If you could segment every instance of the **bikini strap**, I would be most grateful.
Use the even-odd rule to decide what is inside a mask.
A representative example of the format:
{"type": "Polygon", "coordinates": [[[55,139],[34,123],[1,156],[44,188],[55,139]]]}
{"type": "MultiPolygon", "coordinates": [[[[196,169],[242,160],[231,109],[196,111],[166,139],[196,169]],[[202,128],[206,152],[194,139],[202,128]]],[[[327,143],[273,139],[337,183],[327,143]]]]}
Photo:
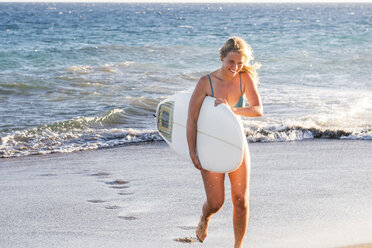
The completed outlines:
{"type": "Polygon", "coordinates": [[[241,95],[243,95],[242,86],[241,72],[239,72],[240,80],[240,87],[241,95]]]}
{"type": "Polygon", "coordinates": [[[209,79],[211,89],[212,93],[212,97],[214,97],[214,93],[211,79],[209,74],[207,74],[207,75],[209,79]]]}

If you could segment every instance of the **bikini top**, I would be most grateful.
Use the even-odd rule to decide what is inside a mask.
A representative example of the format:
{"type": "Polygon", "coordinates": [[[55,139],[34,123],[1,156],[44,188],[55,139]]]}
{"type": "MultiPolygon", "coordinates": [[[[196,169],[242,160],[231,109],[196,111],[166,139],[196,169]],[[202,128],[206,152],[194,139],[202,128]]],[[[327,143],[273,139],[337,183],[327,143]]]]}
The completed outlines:
{"type": "MultiPolygon", "coordinates": [[[[239,73],[240,79],[240,87],[241,95],[237,103],[234,107],[242,107],[244,106],[244,102],[243,95],[242,86],[241,73],[239,73]]],[[[211,78],[209,74],[206,75],[208,76],[210,83],[210,85],[212,93],[212,97],[214,97],[214,93],[212,83],[211,78]]]]}

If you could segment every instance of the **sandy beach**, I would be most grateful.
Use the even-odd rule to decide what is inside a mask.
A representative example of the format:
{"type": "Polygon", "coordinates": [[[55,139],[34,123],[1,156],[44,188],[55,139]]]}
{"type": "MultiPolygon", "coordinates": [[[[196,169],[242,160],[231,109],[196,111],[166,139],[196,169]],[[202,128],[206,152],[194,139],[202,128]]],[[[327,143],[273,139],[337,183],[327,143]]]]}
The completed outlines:
{"type": "MultiPolygon", "coordinates": [[[[195,231],[205,198],[205,193],[200,173],[193,165],[179,157],[163,142],[157,131],[154,115],[159,103],[174,94],[193,91],[201,78],[225,67],[219,52],[222,45],[230,36],[238,36],[247,41],[253,51],[243,58],[246,65],[258,68],[259,81],[258,88],[265,114],[259,118],[242,118],[245,134],[251,150],[250,218],[244,248],[372,248],[372,86],[371,82],[372,44],[371,20],[372,3],[303,2],[241,3],[226,2],[180,3],[176,1],[115,3],[111,1],[45,1],[27,2],[0,1],[0,198],[0,248],[171,248],[184,247],[229,248],[233,246],[232,206],[229,181],[226,176],[226,204],[211,220],[208,237],[203,244],[195,241],[195,231]]],[[[248,82],[243,75],[239,89],[226,84],[226,100],[233,100],[232,93],[240,91],[247,106],[255,106],[248,82]]],[[[213,91],[219,97],[218,86],[213,91]]],[[[217,82],[212,78],[210,87],[217,82]]]]}
{"type": "MultiPolygon", "coordinates": [[[[0,159],[1,212],[0,217],[0,247],[184,247],[190,245],[196,247],[233,247],[232,210],[228,179],[226,179],[226,201],[224,207],[212,219],[207,240],[203,244],[196,242],[190,244],[174,241],[193,237],[204,198],[202,183],[199,173],[192,165],[176,156],[164,142],[149,143],[101,150],[6,159],[0,159]]],[[[366,244],[372,241],[371,180],[372,143],[368,141],[311,140],[291,143],[250,143],[252,161],[251,182],[251,216],[244,247],[270,248],[289,247],[371,247],[371,245],[349,246],[356,244],[366,244]]]]}

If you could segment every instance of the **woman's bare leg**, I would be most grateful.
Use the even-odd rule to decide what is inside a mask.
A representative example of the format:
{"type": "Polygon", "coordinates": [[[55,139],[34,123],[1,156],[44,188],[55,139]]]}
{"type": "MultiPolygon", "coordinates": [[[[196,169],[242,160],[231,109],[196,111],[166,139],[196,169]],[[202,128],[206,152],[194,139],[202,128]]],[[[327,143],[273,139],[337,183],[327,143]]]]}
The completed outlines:
{"type": "Polygon", "coordinates": [[[225,173],[216,173],[204,170],[201,171],[204,184],[207,199],[203,206],[202,211],[202,215],[196,231],[196,235],[199,241],[203,242],[207,236],[208,224],[211,216],[215,213],[219,211],[222,206],[224,202],[224,183],[225,173]]]}
{"type": "Polygon", "coordinates": [[[229,174],[231,185],[231,193],[233,205],[233,219],[235,242],[235,248],[241,248],[242,246],[244,236],[246,232],[249,216],[249,188],[250,166],[250,159],[249,155],[248,146],[245,147],[246,151],[243,161],[241,165],[237,170],[230,173],[229,174]]]}

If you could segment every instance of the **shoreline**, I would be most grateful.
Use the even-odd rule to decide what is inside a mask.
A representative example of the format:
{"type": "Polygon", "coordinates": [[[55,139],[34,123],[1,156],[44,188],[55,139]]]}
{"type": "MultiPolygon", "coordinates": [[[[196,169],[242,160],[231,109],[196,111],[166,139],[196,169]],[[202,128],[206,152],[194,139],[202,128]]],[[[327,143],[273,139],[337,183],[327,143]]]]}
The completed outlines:
{"type": "MultiPolygon", "coordinates": [[[[39,155],[19,158],[0,159],[0,196],[2,200],[0,219],[2,236],[0,242],[8,247],[22,247],[32,245],[36,247],[52,247],[57,245],[67,247],[185,247],[184,243],[174,241],[193,237],[205,196],[200,176],[193,166],[176,156],[164,142],[138,144],[107,149],[60,154],[39,155]]],[[[372,201],[364,196],[372,194],[369,184],[372,141],[330,140],[309,140],[298,142],[264,143],[249,143],[251,155],[251,214],[244,247],[289,247],[312,247],[369,248],[372,219],[369,208],[372,201]]],[[[193,241],[191,245],[201,247],[230,247],[233,241],[231,197],[229,193],[230,185],[226,177],[226,199],[222,210],[212,218],[207,240],[202,244],[193,241]]]]}

